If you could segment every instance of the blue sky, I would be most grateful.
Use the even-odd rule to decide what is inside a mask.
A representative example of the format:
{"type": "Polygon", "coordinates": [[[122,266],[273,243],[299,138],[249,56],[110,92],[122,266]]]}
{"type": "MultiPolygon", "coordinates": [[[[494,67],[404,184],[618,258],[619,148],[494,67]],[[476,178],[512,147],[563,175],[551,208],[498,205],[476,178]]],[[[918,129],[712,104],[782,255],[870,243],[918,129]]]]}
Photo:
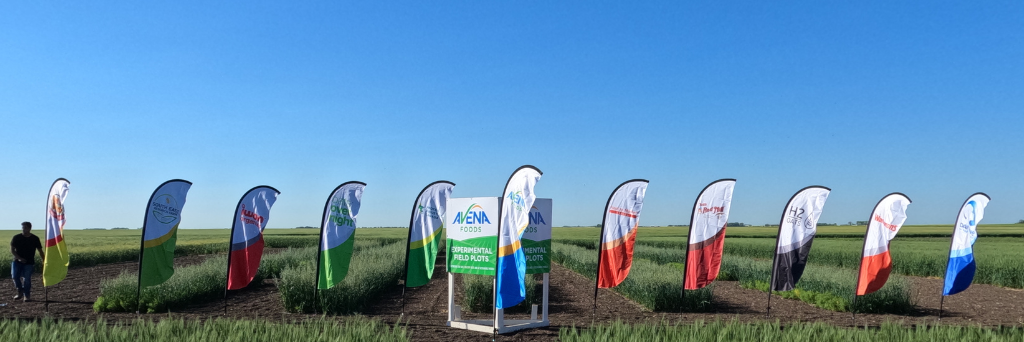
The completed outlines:
{"type": "Polygon", "coordinates": [[[739,2],[707,4],[696,2],[321,2],[301,4],[262,2],[217,3],[188,1],[134,3],[97,1],[72,3],[6,2],[0,5],[0,228],[17,230],[19,221],[42,222],[45,192],[55,177],[71,179],[67,227],[141,227],[146,201],[157,184],[175,177],[195,182],[183,212],[182,228],[228,227],[238,198],[251,187],[267,183],[282,192],[269,220],[269,227],[318,225],[324,201],[334,187],[350,179],[367,182],[359,226],[405,226],[417,191],[435,179],[456,182],[454,197],[499,196],[507,176],[519,165],[534,164],[544,172],[536,193],[554,199],[554,225],[596,225],[611,189],[628,178],[650,179],[641,225],[686,224],[696,193],[715,178],[738,178],[731,220],[754,224],[777,223],[785,202],[798,189],[815,183],[833,188],[820,222],[865,221],[873,205],[885,194],[899,190],[913,199],[907,224],[952,224],[958,208],[971,193],[983,190],[993,197],[984,223],[1014,223],[1024,218],[1024,137],[1024,2],[739,2]]]}

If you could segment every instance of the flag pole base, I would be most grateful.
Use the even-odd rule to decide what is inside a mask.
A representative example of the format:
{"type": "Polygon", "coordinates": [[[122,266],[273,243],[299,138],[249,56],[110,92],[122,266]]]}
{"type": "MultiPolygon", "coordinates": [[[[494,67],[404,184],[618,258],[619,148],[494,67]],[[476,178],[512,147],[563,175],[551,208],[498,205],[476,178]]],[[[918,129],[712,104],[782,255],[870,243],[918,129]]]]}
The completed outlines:
{"type": "Polygon", "coordinates": [[[531,306],[531,310],[530,319],[520,320],[504,320],[504,310],[495,309],[496,319],[463,319],[460,306],[454,304],[454,278],[452,273],[448,273],[448,282],[449,290],[448,305],[449,309],[447,326],[453,328],[488,333],[504,334],[526,329],[546,327],[550,326],[548,315],[549,283],[549,273],[543,273],[543,280],[542,301],[541,305],[535,304],[531,306]]]}

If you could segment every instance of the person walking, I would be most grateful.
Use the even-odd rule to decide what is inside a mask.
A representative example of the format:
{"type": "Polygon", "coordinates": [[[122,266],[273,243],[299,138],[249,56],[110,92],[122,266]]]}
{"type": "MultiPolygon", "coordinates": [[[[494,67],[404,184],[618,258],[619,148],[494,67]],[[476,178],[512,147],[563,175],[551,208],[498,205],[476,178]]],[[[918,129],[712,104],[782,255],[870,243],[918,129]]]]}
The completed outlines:
{"type": "Polygon", "coordinates": [[[30,232],[32,226],[30,222],[22,222],[22,233],[14,236],[11,242],[11,252],[14,257],[11,266],[11,272],[14,283],[18,293],[13,299],[22,299],[26,302],[30,301],[31,282],[31,278],[34,269],[35,251],[38,250],[41,258],[44,258],[44,252],[39,238],[30,232]]]}

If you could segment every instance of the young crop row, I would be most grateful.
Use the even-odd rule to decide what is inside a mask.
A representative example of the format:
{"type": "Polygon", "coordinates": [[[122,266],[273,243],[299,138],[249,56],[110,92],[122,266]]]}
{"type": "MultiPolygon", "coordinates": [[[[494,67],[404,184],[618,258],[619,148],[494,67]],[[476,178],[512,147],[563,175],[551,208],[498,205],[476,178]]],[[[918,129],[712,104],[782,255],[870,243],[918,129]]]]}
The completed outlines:
{"type": "MultiPolygon", "coordinates": [[[[907,313],[912,309],[908,282],[900,275],[893,275],[883,290],[858,298],[854,308],[853,296],[856,278],[853,270],[819,265],[807,268],[795,290],[775,293],[785,298],[800,300],[828,310],[841,311],[907,313]]],[[[765,260],[725,253],[719,279],[740,281],[741,286],[767,292],[771,266],[771,255],[765,260]]],[[[634,270],[638,264],[650,263],[675,268],[676,288],[681,280],[685,255],[685,249],[678,247],[660,248],[645,244],[637,244],[634,250],[634,270]]],[[[563,265],[574,270],[580,269],[591,270],[589,274],[579,271],[592,278],[592,274],[596,268],[596,250],[596,244],[589,240],[562,240],[568,244],[559,243],[569,254],[573,251],[583,251],[583,256],[590,255],[594,265],[563,265]]],[[[553,248],[553,260],[559,252],[559,248],[553,248]]],[[[748,250],[736,254],[751,254],[748,250]]],[[[631,271],[627,283],[635,274],[631,271]]]]}
{"type": "MultiPolygon", "coordinates": [[[[94,248],[78,251],[69,247],[70,259],[70,267],[74,268],[81,267],[89,267],[103,264],[138,261],[139,257],[139,247],[114,246],[113,248],[94,248]]],[[[213,242],[179,243],[175,249],[175,256],[184,256],[225,253],[228,247],[227,240],[223,242],[213,242]]],[[[265,240],[265,248],[286,248],[315,247],[317,242],[317,237],[303,237],[285,236],[281,237],[269,236],[265,240]]],[[[10,268],[13,256],[9,253],[0,255],[0,274],[10,274],[10,268]]],[[[36,261],[35,273],[42,273],[42,259],[37,254],[36,261]]]]}
{"type": "MultiPolygon", "coordinates": [[[[678,311],[693,312],[708,311],[711,307],[711,299],[712,289],[708,287],[694,291],[687,291],[684,298],[681,292],[682,288],[682,272],[677,268],[667,265],[661,265],[651,261],[639,258],[634,258],[629,276],[620,284],[611,289],[653,311],[680,312],[678,311]]],[[[557,242],[552,244],[551,260],[590,279],[596,279],[598,256],[596,250],[557,242]]]]}
{"type": "MultiPolygon", "coordinates": [[[[974,283],[978,283],[1017,288],[1024,288],[1024,251],[1019,248],[1024,239],[1001,237],[984,237],[978,239],[974,249],[977,267],[974,283]]],[[[890,248],[895,270],[904,275],[928,277],[944,277],[948,255],[949,240],[944,238],[913,238],[897,239],[892,242],[890,248]]],[[[808,264],[843,268],[855,270],[859,268],[863,239],[816,238],[808,259],[808,264]]],[[[724,247],[724,254],[769,260],[773,258],[775,240],[760,238],[727,238],[724,247]]],[[[685,241],[656,241],[641,243],[648,246],[682,250],[686,247],[685,241]]]]}
{"type": "MultiPolygon", "coordinates": [[[[493,295],[494,287],[494,276],[490,276],[467,274],[461,274],[464,297],[461,306],[465,311],[470,312],[484,313],[493,312],[494,308],[494,299],[493,295]]],[[[525,312],[529,312],[532,304],[540,304],[542,299],[542,284],[538,283],[534,274],[526,274],[526,297],[523,302],[510,308],[505,309],[505,313],[525,312]]]]}
{"type": "MultiPolygon", "coordinates": [[[[225,289],[227,260],[225,255],[211,257],[199,265],[176,268],[174,276],[161,285],[144,288],[138,301],[137,273],[130,271],[124,272],[118,277],[101,281],[99,296],[94,304],[94,309],[98,312],[132,312],[138,310],[151,313],[181,308],[192,303],[222,298],[225,289]]],[[[315,265],[316,251],[314,247],[295,249],[291,248],[277,253],[268,253],[263,256],[257,274],[250,284],[260,284],[265,279],[280,278],[286,268],[306,266],[311,267],[315,265]]],[[[388,241],[372,240],[362,240],[356,242],[354,249],[358,252],[364,249],[376,249],[388,241]]]]}
{"type": "MultiPolygon", "coordinates": [[[[853,295],[856,284],[855,270],[817,265],[807,267],[795,289],[791,291],[774,292],[784,298],[800,300],[827,310],[838,311],[908,313],[913,307],[910,298],[909,283],[901,276],[894,274],[880,291],[858,298],[854,306],[853,295]]],[[[771,259],[758,259],[730,254],[724,254],[722,264],[718,280],[728,280],[739,281],[741,286],[767,292],[770,278],[771,266],[771,259]]],[[[685,251],[681,249],[652,247],[647,245],[637,245],[634,251],[634,257],[648,260],[660,264],[668,264],[682,271],[684,265],[685,251]]]]}
{"type": "Polygon", "coordinates": [[[674,323],[664,322],[649,324],[627,324],[620,321],[609,324],[602,324],[588,328],[564,327],[560,329],[559,340],[568,342],[619,341],[624,342],[657,341],[706,341],[710,342],[729,341],[834,341],[857,342],[894,341],[909,342],[954,341],[1021,341],[1024,337],[1024,328],[1016,327],[987,328],[968,326],[948,326],[944,325],[907,327],[891,322],[884,323],[877,329],[845,328],[819,322],[811,323],[791,323],[784,326],[777,322],[742,323],[737,321],[714,321],[706,323],[698,320],[692,323],[674,323]]]}
{"type": "Polygon", "coordinates": [[[235,320],[223,319],[199,320],[163,319],[158,322],[141,319],[128,322],[109,323],[101,319],[95,322],[81,322],[47,319],[37,320],[0,320],[0,341],[65,342],[71,341],[95,342],[182,341],[207,342],[276,341],[363,341],[371,342],[408,341],[409,335],[406,329],[400,325],[390,326],[378,320],[356,317],[347,319],[343,322],[324,318],[293,323],[276,323],[263,320],[235,320]]]}
{"type": "MultiPolygon", "coordinates": [[[[94,310],[98,312],[130,312],[138,310],[149,313],[160,312],[185,307],[192,303],[220,299],[224,295],[227,263],[226,256],[214,256],[198,265],[176,268],[174,276],[161,285],[144,288],[141,293],[141,300],[137,301],[138,285],[137,272],[124,272],[118,277],[101,281],[99,296],[94,304],[94,310]]],[[[291,249],[277,253],[264,255],[257,273],[252,283],[259,284],[265,279],[279,277],[283,269],[294,264],[313,263],[316,255],[314,247],[313,248],[291,249]]]]}
{"type": "Polygon", "coordinates": [[[346,314],[360,312],[373,300],[396,286],[403,273],[405,249],[406,245],[403,241],[371,248],[365,247],[360,249],[353,255],[348,273],[344,280],[333,288],[314,292],[315,272],[315,264],[293,265],[282,270],[278,286],[286,310],[293,312],[333,314],[346,314]]]}

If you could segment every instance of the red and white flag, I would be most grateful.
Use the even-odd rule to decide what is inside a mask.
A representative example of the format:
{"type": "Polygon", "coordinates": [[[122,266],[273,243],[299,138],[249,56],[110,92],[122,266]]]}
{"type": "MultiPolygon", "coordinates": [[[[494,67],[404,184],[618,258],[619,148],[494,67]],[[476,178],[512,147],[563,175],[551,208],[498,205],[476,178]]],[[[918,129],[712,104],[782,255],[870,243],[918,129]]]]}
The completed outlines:
{"type": "Polygon", "coordinates": [[[605,209],[599,250],[597,288],[610,288],[618,285],[628,276],[632,263],[633,249],[641,211],[648,182],[647,180],[630,180],[620,185],[611,195],[605,209]]]}
{"type": "Polygon", "coordinates": [[[889,251],[889,243],[896,235],[906,220],[906,209],[912,201],[902,193],[893,193],[882,198],[873,210],[867,229],[857,283],[856,295],[865,295],[879,290],[886,282],[892,269],[892,261],[889,251]]]}
{"type": "Polygon", "coordinates": [[[699,195],[694,205],[691,220],[684,278],[684,290],[694,290],[702,288],[708,285],[716,279],[720,269],[723,251],[726,227],[730,210],[733,191],[736,179],[722,179],[709,184],[699,195]]]}

